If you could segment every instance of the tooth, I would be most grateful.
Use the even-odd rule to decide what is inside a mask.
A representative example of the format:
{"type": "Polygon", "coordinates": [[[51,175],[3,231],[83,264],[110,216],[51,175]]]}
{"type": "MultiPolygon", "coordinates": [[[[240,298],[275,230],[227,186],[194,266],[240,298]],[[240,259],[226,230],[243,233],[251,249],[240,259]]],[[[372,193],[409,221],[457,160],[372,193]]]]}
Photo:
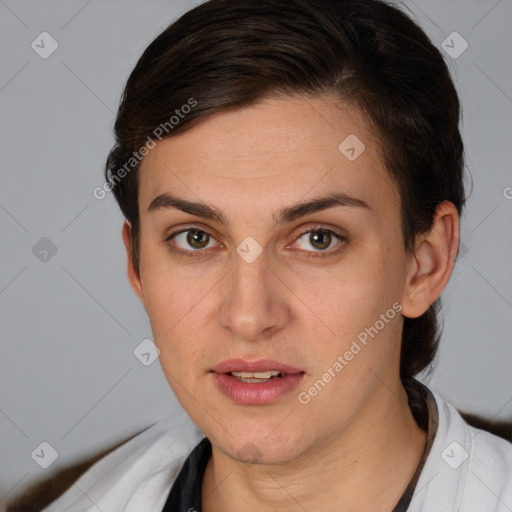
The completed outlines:
{"type": "Polygon", "coordinates": [[[267,382],[271,380],[271,378],[265,379],[248,378],[248,379],[240,377],[235,377],[239,380],[246,383],[263,383],[267,382]]]}
{"type": "Polygon", "coordinates": [[[272,377],[273,376],[277,376],[281,374],[283,372],[277,371],[268,371],[264,372],[229,372],[234,376],[235,376],[247,379],[248,378],[264,379],[268,379],[272,377]]]}

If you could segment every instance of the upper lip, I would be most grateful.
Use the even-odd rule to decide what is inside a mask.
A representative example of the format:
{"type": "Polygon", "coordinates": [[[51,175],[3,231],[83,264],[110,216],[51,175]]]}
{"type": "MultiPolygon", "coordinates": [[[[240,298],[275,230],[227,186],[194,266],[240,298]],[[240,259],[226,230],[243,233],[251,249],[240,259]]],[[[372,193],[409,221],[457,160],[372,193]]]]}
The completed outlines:
{"type": "Polygon", "coordinates": [[[304,371],[300,369],[274,360],[263,359],[252,361],[248,361],[241,359],[230,359],[220,363],[213,368],[213,371],[217,373],[227,373],[236,371],[239,372],[262,372],[274,370],[289,374],[296,374],[304,371]]]}

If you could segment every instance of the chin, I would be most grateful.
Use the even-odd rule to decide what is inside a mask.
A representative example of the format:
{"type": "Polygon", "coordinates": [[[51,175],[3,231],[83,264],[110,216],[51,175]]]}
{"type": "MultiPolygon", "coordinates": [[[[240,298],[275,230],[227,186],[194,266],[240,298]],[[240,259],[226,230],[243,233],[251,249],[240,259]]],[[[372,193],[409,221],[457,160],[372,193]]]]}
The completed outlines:
{"type": "Polygon", "coordinates": [[[290,428],[283,429],[278,433],[275,425],[263,429],[261,425],[257,430],[253,427],[244,428],[244,425],[240,425],[237,433],[232,436],[223,432],[219,436],[209,437],[218,448],[231,458],[240,462],[245,462],[249,464],[267,464],[272,465],[285,464],[297,458],[301,452],[301,447],[304,444],[303,433],[297,428],[294,433],[290,428]]]}

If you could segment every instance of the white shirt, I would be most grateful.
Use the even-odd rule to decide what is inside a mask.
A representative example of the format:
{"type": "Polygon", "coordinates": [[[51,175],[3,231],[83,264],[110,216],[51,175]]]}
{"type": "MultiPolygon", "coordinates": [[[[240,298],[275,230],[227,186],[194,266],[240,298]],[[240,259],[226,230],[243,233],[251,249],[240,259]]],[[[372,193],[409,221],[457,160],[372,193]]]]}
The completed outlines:
{"type": "MultiPolygon", "coordinates": [[[[175,479],[188,455],[204,436],[184,413],[159,422],[101,459],[76,481],[68,491],[46,508],[43,512],[155,512],[161,511],[175,479]]],[[[512,512],[512,444],[487,432],[469,426],[449,403],[433,392],[438,410],[438,423],[436,435],[418,482],[408,512],[512,512]]]]}

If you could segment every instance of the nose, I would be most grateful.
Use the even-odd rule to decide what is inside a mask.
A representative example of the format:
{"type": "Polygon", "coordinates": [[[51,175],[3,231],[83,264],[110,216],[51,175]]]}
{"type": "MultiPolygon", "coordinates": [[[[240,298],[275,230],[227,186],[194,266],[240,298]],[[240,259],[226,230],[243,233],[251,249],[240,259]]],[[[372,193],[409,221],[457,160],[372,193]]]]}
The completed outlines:
{"type": "Polygon", "coordinates": [[[259,341],[274,334],[285,326],[290,316],[289,306],[286,302],[286,287],[280,280],[275,270],[270,269],[264,251],[255,261],[248,263],[241,258],[236,256],[233,268],[226,278],[225,287],[220,314],[220,321],[223,327],[230,330],[233,335],[240,339],[251,341],[259,341]]]}

